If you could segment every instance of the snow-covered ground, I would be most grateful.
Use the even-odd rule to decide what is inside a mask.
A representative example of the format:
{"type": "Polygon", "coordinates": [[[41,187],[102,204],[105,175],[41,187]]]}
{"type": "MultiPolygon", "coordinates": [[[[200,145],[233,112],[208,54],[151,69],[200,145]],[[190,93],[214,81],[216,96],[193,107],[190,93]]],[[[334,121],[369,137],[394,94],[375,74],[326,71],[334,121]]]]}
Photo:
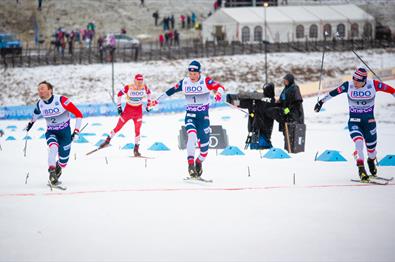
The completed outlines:
{"type": "MultiPolygon", "coordinates": [[[[208,261],[394,261],[395,183],[383,186],[357,184],[349,180],[358,176],[352,156],[353,144],[346,129],[347,113],[346,97],[343,95],[326,103],[324,112],[317,114],[312,109],[316,99],[310,98],[304,101],[307,129],[305,153],[291,154],[291,159],[272,160],[260,157],[260,151],[245,151],[245,156],[223,156],[211,149],[204,165],[204,177],[215,180],[212,184],[193,184],[183,181],[186,171],[186,152],[177,149],[177,136],[184,114],[144,115],[142,153],[155,158],[146,160],[131,158],[131,150],[120,150],[121,146],[133,141],[133,123],[128,123],[121,132],[126,138],[117,137],[113,139],[113,146],[88,156],[84,154],[94,148],[94,144],[116,124],[116,117],[98,117],[85,119],[89,124],[85,131],[98,136],[87,136],[88,144],[73,144],[70,162],[61,178],[69,190],[51,192],[47,186],[47,153],[45,140],[39,138],[43,132],[36,129],[46,126],[43,120],[37,122],[30,133],[34,140],[28,140],[27,157],[23,156],[25,121],[0,121],[0,128],[7,132],[1,140],[0,166],[0,261],[208,261]],[[315,154],[326,149],[339,150],[348,162],[314,162],[315,154]],[[150,151],[146,149],[158,140],[169,147],[171,151],[150,151]],[[8,135],[16,136],[17,141],[4,141],[8,135]],[[10,125],[17,125],[15,132],[5,128],[10,125]],[[295,173],[296,185],[292,180],[295,173]]],[[[378,122],[378,160],[389,154],[395,154],[394,129],[394,99],[391,95],[379,93],[376,99],[376,114],[378,122]]],[[[228,107],[210,111],[212,125],[221,124],[227,131],[231,145],[243,148],[246,135],[247,119],[238,111],[228,107]]],[[[395,167],[379,167],[380,176],[395,176],[395,167]]],[[[273,142],[276,147],[283,147],[282,135],[274,127],[273,142]]]]}
{"type": "MultiPolygon", "coordinates": [[[[37,100],[37,84],[45,79],[54,85],[56,93],[68,96],[76,103],[91,103],[110,102],[110,95],[112,88],[111,64],[96,64],[94,65],[77,65],[47,66],[31,68],[10,68],[3,72],[0,78],[0,106],[13,105],[33,105],[37,100]]],[[[235,92],[239,90],[261,90],[262,86],[265,81],[265,58],[263,54],[204,58],[198,59],[202,65],[204,73],[223,83],[229,92],[235,92]]],[[[186,74],[187,67],[191,59],[168,61],[156,61],[132,63],[118,63],[114,65],[115,89],[121,88],[125,84],[130,83],[136,73],[142,73],[145,77],[147,85],[151,88],[155,96],[167,89],[183,78],[186,74]]],[[[318,81],[320,76],[322,52],[312,52],[310,53],[268,53],[268,80],[275,83],[277,88],[282,88],[281,83],[283,76],[288,72],[292,72],[295,76],[298,83],[318,81]]],[[[352,75],[357,66],[363,66],[360,60],[351,52],[326,52],[325,57],[323,79],[326,80],[345,75],[352,75]]],[[[375,49],[356,52],[375,70],[395,67],[395,50],[389,49],[375,49]]]]}

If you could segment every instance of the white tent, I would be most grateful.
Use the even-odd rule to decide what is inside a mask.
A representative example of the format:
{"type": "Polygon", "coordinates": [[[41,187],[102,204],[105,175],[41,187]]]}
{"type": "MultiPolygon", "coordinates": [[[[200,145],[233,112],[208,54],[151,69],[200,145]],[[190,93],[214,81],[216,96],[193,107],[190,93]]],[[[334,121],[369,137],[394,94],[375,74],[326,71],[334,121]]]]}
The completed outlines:
{"type": "Polygon", "coordinates": [[[203,22],[203,37],[204,41],[222,40],[229,41],[254,42],[260,42],[266,40],[273,43],[280,42],[314,40],[324,40],[324,31],[329,39],[335,36],[336,31],[346,39],[359,39],[363,37],[373,37],[375,25],[374,18],[370,15],[355,5],[349,5],[315,6],[291,6],[269,7],[255,7],[233,8],[223,8],[219,10],[203,22]]]}

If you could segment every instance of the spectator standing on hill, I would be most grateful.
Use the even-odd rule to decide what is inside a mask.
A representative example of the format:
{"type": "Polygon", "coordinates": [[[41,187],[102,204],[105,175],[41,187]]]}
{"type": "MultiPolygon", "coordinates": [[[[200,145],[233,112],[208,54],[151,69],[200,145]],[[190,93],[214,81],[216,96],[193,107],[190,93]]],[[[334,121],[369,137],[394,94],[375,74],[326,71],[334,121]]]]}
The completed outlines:
{"type": "Polygon", "coordinates": [[[162,48],[164,43],[165,39],[163,34],[160,34],[159,37],[159,41],[161,49],[162,48]]]}
{"type": "Polygon", "coordinates": [[[158,10],[156,11],[152,14],[152,18],[153,17],[155,22],[155,26],[159,25],[158,24],[159,14],[158,10]]]}
{"type": "Polygon", "coordinates": [[[182,28],[183,29],[185,29],[185,23],[186,17],[183,15],[180,16],[180,20],[182,28]]]}

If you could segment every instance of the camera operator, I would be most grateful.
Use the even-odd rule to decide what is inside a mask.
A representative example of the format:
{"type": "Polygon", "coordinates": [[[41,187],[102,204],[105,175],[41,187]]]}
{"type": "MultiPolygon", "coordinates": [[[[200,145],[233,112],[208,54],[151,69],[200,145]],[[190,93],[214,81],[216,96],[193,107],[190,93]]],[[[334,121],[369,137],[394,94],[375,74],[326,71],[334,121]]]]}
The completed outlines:
{"type": "Polygon", "coordinates": [[[248,135],[246,141],[246,150],[249,145],[251,149],[264,149],[272,147],[271,140],[271,136],[273,128],[273,118],[267,116],[265,111],[269,108],[274,106],[275,99],[274,98],[274,83],[267,83],[263,88],[263,93],[255,91],[256,92],[239,92],[239,94],[227,94],[227,102],[232,104],[241,108],[247,108],[249,113],[248,120],[248,135]]]}

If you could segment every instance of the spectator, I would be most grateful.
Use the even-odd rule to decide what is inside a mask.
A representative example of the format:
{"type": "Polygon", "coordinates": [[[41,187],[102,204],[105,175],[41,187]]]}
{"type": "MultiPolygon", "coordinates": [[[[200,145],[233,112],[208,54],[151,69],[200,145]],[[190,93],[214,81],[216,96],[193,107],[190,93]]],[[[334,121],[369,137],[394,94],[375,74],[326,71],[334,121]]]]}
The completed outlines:
{"type": "Polygon", "coordinates": [[[145,7],[144,0],[140,0],[140,7],[145,7]]]}
{"type": "Polygon", "coordinates": [[[191,16],[189,15],[187,15],[187,29],[190,29],[191,25],[191,16]]]}
{"type": "Polygon", "coordinates": [[[171,15],[170,20],[169,18],[171,25],[171,29],[174,29],[175,25],[175,20],[174,15],[171,15]]]}
{"type": "Polygon", "coordinates": [[[183,15],[180,16],[180,20],[182,27],[182,29],[185,29],[185,23],[186,17],[183,15]]]}
{"type": "Polygon", "coordinates": [[[173,44],[173,39],[174,35],[172,30],[169,30],[167,34],[168,35],[169,45],[172,46],[173,44]]]}
{"type": "Polygon", "coordinates": [[[174,32],[174,42],[175,46],[179,46],[180,45],[179,40],[179,33],[176,29],[174,32]]]}
{"type": "Polygon", "coordinates": [[[169,46],[169,35],[167,31],[166,31],[164,35],[165,39],[165,42],[166,46],[169,46]]]}
{"type": "Polygon", "coordinates": [[[215,1],[213,5],[214,9],[215,12],[219,7],[218,4],[218,1],[215,1]]]}
{"type": "Polygon", "coordinates": [[[159,41],[161,49],[162,48],[164,43],[165,39],[163,34],[160,34],[159,37],[159,41]]]}
{"type": "Polygon", "coordinates": [[[42,0],[38,0],[38,10],[41,11],[42,9],[42,0]]]}
{"type": "Polygon", "coordinates": [[[127,32],[125,28],[121,28],[121,34],[126,34],[127,32]]]}
{"type": "Polygon", "coordinates": [[[72,55],[73,53],[73,48],[75,37],[75,32],[73,31],[71,31],[69,35],[68,33],[68,38],[69,54],[72,55]]]}
{"type": "Polygon", "coordinates": [[[193,11],[192,14],[191,19],[192,27],[195,27],[196,19],[197,18],[195,13],[193,11]]]}
{"type": "Polygon", "coordinates": [[[158,11],[155,11],[152,15],[155,21],[155,26],[157,26],[158,25],[159,13],[158,11]]]}
{"type": "Polygon", "coordinates": [[[99,37],[97,41],[99,53],[101,63],[103,63],[103,59],[104,45],[104,37],[101,35],[99,35],[99,37]]]}

